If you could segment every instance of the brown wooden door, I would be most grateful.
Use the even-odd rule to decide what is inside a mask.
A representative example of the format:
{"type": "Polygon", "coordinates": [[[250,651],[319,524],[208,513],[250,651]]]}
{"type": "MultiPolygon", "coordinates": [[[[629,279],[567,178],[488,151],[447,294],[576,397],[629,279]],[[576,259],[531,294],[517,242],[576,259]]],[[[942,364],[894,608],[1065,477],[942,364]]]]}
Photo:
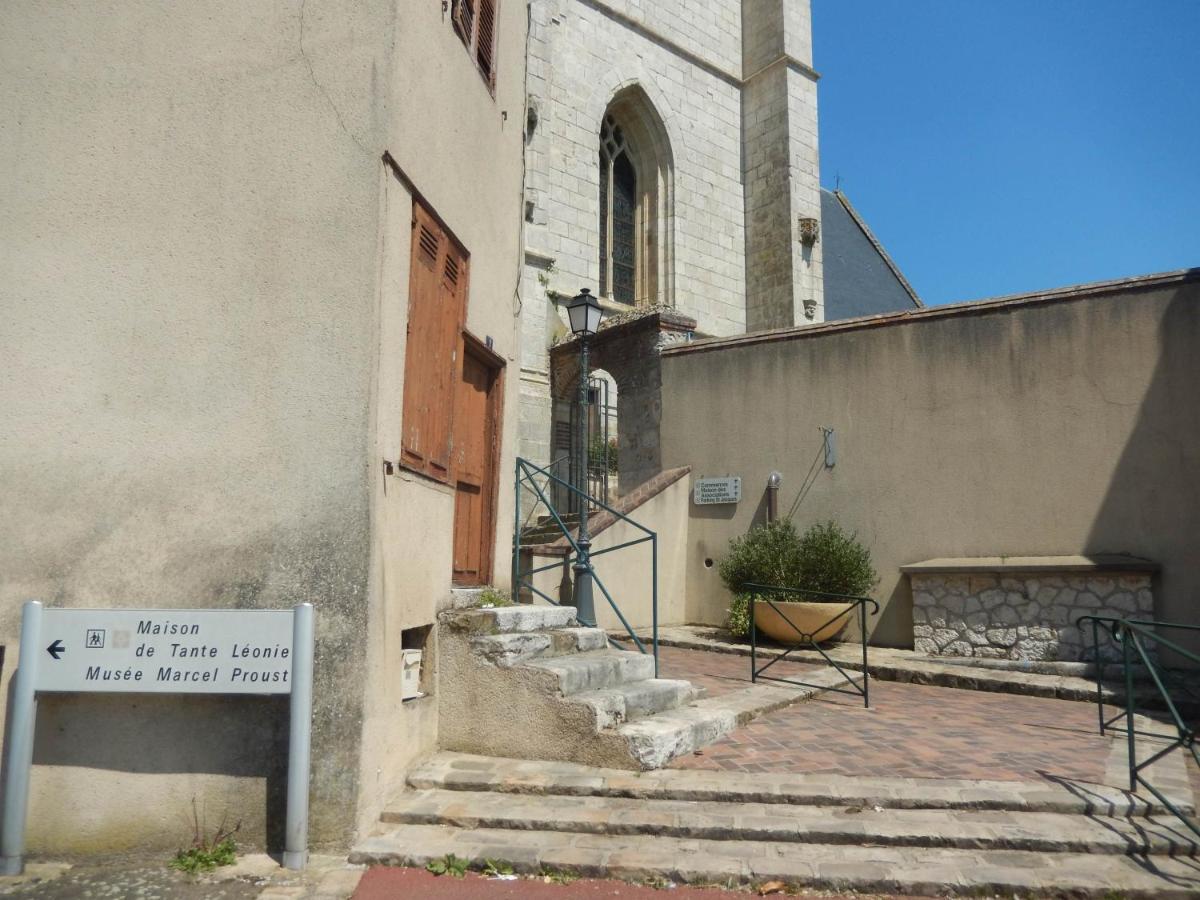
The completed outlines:
{"type": "Polygon", "coordinates": [[[456,393],[451,459],[455,488],[453,583],[463,585],[480,585],[490,581],[492,574],[492,548],[495,527],[494,518],[498,439],[496,427],[498,416],[498,371],[482,352],[473,348],[470,340],[466,339],[460,356],[462,361],[456,393]]]}

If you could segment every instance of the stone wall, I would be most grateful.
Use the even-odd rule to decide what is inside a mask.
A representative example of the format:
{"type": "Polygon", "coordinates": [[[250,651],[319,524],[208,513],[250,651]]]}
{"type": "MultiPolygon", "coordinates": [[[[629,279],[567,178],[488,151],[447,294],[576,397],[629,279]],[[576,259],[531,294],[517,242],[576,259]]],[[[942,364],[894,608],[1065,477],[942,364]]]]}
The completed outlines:
{"type": "MultiPolygon", "coordinates": [[[[966,565],[938,565],[939,560],[904,567],[912,582],[914,650],[930,655],[999,659],[1076,661],[1096,659],[1096,643],[1090,623],[1077,628],[1078,618],[1089,615],[1151,619],[1154,615],[1150,571],[1096,568],[1090,571],[1078,566],[1020,571],[1001,571],[1005,566],[971,568],[966,565]]],[[[1101,628],[1098,634],[1101,659],[1119,660],[1121,651],[1101,628]]]]}
{"type": "MultiPolygon", "coordinates": [[[[688,621],[720,623],[730,600],[714,564],[727,552],[728,542],[763,519],[767,478],[780,471],[779,508],[801,528],[832,518],[868,545],[881,580],[873,594],[883,608],[869,623],[873,643],[912,647],[912,604],[905,564],[938,556],[1125,553],[1155,560],[1163,566],[1153,582],[1156,620],[1197,622],[1200,570],[1196,565],[1196,535],[1200,533],[1200,406],[1194,399],[1200,364],[1200,269],[799,328],[784,332],[695,341],[663,349],[662,465],[743,477],[743,501],[720,512],[696,508],[689,521],[688,621]],[[823,467],[822,425],[836,432],[837,465],[823,467]]],[[[1181,635],[1183,646],[1200,649],[1200,640],[1181,635]]]]}
{"type": "Polygon", "coordinates": [[[809,0],[710,0],[702,4],[673,0],[547,0],[531,6],[528,75],[525,265],[520,291],[522,327],[520,454],[542,465],[550,460],[552,419],[548,351],[566,328],[556,298],[570,298],[586,285],[599,295],[599,128],[605,112],[617,98],[626,129],[656,159],[658,172],[643,164],[637,178],[656,179],[655,200],[640,211],[649,236],[640,247],[642,258],[655,258],[654,275],[638,301],[669,307],[697,320],[701,333],[721,336],[806,322],[802,301],[815,299],[814,318],[822,317],[820,246],[804,247],[797,240],[798,216],[820,218],[816,132],[816,73],[812,71],[809,0]]]}
{"type": "MultiPolygon", "coordinates": [[[[694,320],[670,310],[647,308],[630,312],[604,326],[589,346],[590,368],[606,370],[616,384],[619,430],[620,487],[631,491],[661,471],[660,425],[662,412],[660,355],[663,348],[686,341],[696,325],[694,320]]],[[[579,365],[578,341],[573,338],[557,345],[551,353],[553,394],[560,399],[572,402],[578,389],[579,365]]]]}

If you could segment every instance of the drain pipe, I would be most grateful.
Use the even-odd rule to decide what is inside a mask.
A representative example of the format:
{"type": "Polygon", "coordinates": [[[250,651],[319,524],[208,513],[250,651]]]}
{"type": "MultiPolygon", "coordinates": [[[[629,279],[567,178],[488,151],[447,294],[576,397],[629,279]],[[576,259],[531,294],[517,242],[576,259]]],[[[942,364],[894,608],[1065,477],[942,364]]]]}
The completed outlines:
{"type": "Polygon", "coordinates": [[[781,473],[777,471],[773,471],[769,476],[767,486],[767,520],[768,524],[776,521],[778,517],[778,491],[782,481],[782,477],[781,473]]]}

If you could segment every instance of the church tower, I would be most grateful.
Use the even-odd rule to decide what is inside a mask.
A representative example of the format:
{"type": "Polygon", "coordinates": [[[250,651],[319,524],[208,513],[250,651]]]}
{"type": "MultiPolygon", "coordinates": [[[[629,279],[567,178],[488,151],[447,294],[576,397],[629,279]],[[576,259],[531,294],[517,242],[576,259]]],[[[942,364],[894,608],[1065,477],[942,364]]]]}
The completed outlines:
{"type": "Polygon", "coordinates": [[[824,320],[820,232],[820,199],[817,118],[817,74],[812,67],[811,14],[809,0],[743,0],[742,116],[746,233],[746,331],[753,331],[794,326],[824,320]]]}

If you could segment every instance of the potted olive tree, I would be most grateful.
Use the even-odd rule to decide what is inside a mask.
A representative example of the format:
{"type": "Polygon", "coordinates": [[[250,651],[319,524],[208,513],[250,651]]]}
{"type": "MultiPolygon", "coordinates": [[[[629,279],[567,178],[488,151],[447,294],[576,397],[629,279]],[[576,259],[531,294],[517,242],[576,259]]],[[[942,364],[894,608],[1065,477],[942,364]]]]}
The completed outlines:
{"type": "Polygon", "coordinates": [[[797,643],[800,633],[809,634],[818,642],[833,640],[841,634],[850,618],[851,603],[818,599],[781,591],[747,590],[746,585],[755,584],[796,590],[862,596],[878,582],[868,549],[832,521],[813,525],[801,536],[790,521],[784,520],[761,526],[730,542],[729,552],[719,565],[719,575],[733,595],[725,627],[735,636],[748,636],[752,595],[772,603],[753,603],[756,629],[783,643],[797,643]]]}

